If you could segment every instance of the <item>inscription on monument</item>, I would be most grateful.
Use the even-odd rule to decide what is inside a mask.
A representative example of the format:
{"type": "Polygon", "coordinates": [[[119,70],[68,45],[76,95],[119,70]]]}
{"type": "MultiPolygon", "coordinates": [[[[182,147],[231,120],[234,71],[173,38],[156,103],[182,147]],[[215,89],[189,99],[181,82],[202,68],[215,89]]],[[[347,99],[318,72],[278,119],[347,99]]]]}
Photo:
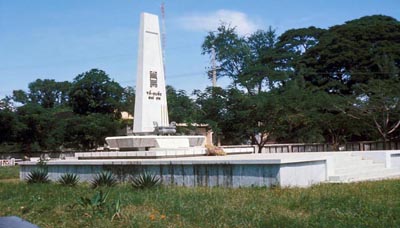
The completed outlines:
{"type": "MultiPolygon", "coordinates": [[[[157,88],[158,86],[158,84],[157,71],[150,71],[150,78],[149,76],[150,82],[150,88],[157,88]]],[[[151,89],[146,92],[147,96],[148,94],[148,99],[151,100],[161,100],[162,93],[158,91],[152,91],[151,89]]]]}
{"type": "Polygon", "coordinates": [[[150,88],[154,88],[152,87],[156,88],[158,87],[157,82],[157,72],[155,71],[150,71],[150,88]]]}
{"type": "Polygon", "coordinates": [[[153,99],[157,100],[161,100],[162,93],[158,91],[156,92],[150,90],[145,93],[148,95],[148,99],[151,100],[155,100],[153,99]]]}

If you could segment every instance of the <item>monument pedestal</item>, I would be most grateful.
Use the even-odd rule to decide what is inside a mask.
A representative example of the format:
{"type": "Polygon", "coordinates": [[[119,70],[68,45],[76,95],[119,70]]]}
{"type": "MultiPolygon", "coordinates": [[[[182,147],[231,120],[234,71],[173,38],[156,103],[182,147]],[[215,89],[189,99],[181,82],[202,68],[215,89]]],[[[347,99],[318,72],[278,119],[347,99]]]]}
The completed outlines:
{"type": "Polygon", "coordinates": [[[146,136],[121,136],[107,137],[106,141],[112,151],[113,150],[149,150],[154,148],[163,149],[180,149],[194,147],[204,147],[205,140],[205,136],[166,136],[148,135],[146,136]]]}

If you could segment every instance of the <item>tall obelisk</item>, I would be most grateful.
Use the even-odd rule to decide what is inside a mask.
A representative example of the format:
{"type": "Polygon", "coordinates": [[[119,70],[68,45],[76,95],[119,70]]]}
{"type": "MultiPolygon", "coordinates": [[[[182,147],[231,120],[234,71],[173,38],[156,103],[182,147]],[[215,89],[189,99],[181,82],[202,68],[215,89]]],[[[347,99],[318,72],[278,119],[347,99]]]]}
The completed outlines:
{"type": "Polygon", "coordinates": [[[160,34],[159,21],[157,15],[142,13],[140,21],[138,58],[137,67],[136,94],[135,101],[134,124],[134,133],[139,133],[154,132],[154,122],[157,122],[158,126],[169,126],[164,72],[160,34]]]}

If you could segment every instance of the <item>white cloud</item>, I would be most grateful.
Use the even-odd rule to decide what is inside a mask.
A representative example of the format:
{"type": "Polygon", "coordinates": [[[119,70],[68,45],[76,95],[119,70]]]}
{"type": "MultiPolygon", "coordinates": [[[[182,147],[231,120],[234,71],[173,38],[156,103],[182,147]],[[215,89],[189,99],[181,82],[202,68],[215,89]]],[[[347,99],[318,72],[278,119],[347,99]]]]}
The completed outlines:
{"type": "Polygon", "coordinates": [[[226,23],[233,27],[236,27],[236,31],[241,35],[246,35],[250,34],[254,32],[262,26],[258,23],[251,19],[243,12],[222,9],[215,12],[206,14],[194,14],[180,18],[180,23],[185,29],[197,31],[211,31],[216,30],[221,23],[226,23]]]}

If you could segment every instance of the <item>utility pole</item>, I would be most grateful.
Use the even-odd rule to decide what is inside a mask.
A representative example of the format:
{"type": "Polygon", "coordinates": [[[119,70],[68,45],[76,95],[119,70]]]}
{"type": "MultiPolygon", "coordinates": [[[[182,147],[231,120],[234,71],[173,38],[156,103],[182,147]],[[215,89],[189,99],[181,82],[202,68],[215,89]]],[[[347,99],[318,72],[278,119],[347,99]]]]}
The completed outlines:
{"type": "Polygon", "coordinates": [[[211,57],[212,73],[212,83],[213,87],[214,87],[218,86],[216,84],[216,65],[215,54],[215,50],[213,46],[211,54],[212,55],[211,57]]]}
{"type": "Polygon", "coordinates": [[[166,65],[165,58],[166,40],[166,34],[165,17],[165,4],[163,0],[161,6],[162,22],[161,20],[162,28],[161,36],[162,42],[162,57],[163,63],[164,77],[166,77],[166,65]]]}

